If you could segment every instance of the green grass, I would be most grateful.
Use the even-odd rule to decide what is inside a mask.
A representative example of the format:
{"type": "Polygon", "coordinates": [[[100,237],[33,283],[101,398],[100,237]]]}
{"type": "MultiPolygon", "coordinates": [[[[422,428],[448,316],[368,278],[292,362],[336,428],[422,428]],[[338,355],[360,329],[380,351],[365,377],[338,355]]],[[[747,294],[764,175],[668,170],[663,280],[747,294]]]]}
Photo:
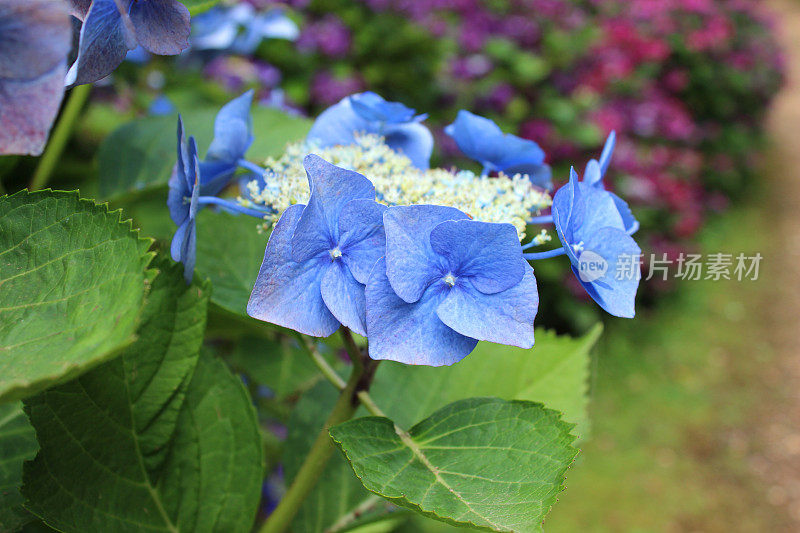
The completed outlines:
{"type": "Polygon", "coordinates": [[[704,233],[701,246],[703,252],[761,252],[765,257],[760,281],[732,282],[686,281],[679,295],[666,301],[657,311],[630,321],[615,321],[608,328],[596,353],[591,409],[593,434],[567,477],[567,487],[545,525],[546,532],[775,531],[779,522],[748,470],[747,448],[751,424],[758,420],[754,411],[767,394],[754,378],[773,356],[762,335],[760,324],[768,280],[764,268],[774,243],[764,242],[765,224],[759,207],[732,212],[713,222],[704,233]]]}

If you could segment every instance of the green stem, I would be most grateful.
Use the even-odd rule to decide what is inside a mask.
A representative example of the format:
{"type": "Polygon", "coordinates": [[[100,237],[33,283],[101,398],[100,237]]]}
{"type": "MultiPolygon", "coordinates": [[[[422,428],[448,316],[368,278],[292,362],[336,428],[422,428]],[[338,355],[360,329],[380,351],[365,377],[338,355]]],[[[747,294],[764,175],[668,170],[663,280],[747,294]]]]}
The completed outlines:
{"type": "Polygon", "coordinates": [[[315,346],[312,340],[308,337],[299,333],[295,332],[295,335],[300,343],[305,349],[315,364],[322,373],[325,378],[341,391],[346,387],[346,383],[324,358],[315,346]]]}
{"type": "Polygon", "coordinates": [[[279,504],[260,529],[260,533],[282,533],[286,531],[308,495],[313,489],[335,449],[329,434],[329,428],[352,418],[358,406],[358,391],[363,387],[368,387],[369,383],[365,383],[365,367],[361,351],[356,348],[348,329],[342,327],[342,334],[345,339],[345,343],[353,363],[353,369],[328,418],[313,444],[300,469],[279,504]],[[356,351],[350,351],[354,346],[356,351]]]}
{"type": "Polygon", "coordinates": [[[30,185],[30,190],[37,190],[46,186],[71,136],[81,111],[91,91],[91,84],[77,86],[71,90],[66,105],[50,138],[44,154],[40,159],[30,185]]]}

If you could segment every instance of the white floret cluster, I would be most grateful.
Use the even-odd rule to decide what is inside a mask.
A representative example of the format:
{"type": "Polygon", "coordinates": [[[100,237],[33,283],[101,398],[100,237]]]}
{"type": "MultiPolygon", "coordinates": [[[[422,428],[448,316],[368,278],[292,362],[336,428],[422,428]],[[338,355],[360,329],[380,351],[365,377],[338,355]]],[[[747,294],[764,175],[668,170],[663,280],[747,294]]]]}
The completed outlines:
{"type": "MultiPolygon", "coordinates": [[[[274,214],[267,224],[273,223],[290,205],[308,202],[309,192],[308,183],[302,162],[306,154],[313,153],[335,165],[358,172],[370,179],[375,186],[379,202],[390,205],[433,204],[454,207],[481,221],[512,223],[517,230],[521,240],[525,237],[526,221],[551,205],[552,199],[546,192],[534,187],[526,175],[485,177],[466,170],[454,171],[438,168],[425,171],[415,168],[407,157],[389,148],[381,137],[376,135],[356,136],[356,144],[321,149],[304,141],[289,144],[283,156],[266,160],[264,183],[254,180],[247,185],[249,198],[239,197],[239,202],[246,206],[268,207],[274,214]]],[[[538,245],[549,241],[549,235],[544,232],[533,238],[538,245]]]]}

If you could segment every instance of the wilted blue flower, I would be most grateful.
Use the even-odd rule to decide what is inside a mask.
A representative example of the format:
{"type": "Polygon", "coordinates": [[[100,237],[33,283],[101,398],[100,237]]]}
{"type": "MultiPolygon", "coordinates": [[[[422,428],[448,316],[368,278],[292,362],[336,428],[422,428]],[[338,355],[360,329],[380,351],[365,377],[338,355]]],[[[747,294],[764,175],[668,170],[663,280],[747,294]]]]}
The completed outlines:
{"type": "Polygon", "coordinates": [[[386,207],[375,202],[375,189],[371,182],[360,174],[337,167],[314,155],[305,157],[304,165],[308,176],[311,195],[307,205],[295,204],[285,211],[274,228],[267,245],[263,262],[247,307],[249,316],[315,336],[329,336],[342,324],[362,335],[366,335],[365,300],[365,286],[372,268],[385,251],[385,240],[382,217],[386,207]]]}
{"type": "Polygon", "coordinates": [[[188,147],[184,136],[183,123],[179,117],[178,124],[178,143],[177,147],[178,157],[175,170],[169,181],[169,191],[167,203],[172,220],[178,227],[171,244],[171,253],[173,260],[184,263],[184,276],[187,282],[191,282],[196,260],[196,215],[199,208],[199,163],[195,139],[190,137],[188,147]]]}
{"type": "Polygon", "coordinates": [[[614,193],[605,190],[603,179],[608,169],[615,145],[616,134],[612,131],[606,141],[599,161],[593,159],[589,161],[585,170],[583,178],[583,182],[597,189],[605,192],[610,196],[618,210],[628,234],[633,234],[639,229],[639,223],[634,217],[630,208],[626,202],[614,193]]]}
{"type": "Polygon", "coordinates": [[[0,4],[0,154],[24,154],[39,155],[42,151],[63,96],[67,57],[70,51],[72,31],[68,13],[61,2],[56,0],[3,0],[0,4]]]}
{"type": "Polygon", "coordinates": [[[533,270],[523,258],[516,230],[512,225],[474,221],[461,211],[448,207],[425,205],[391,207],[385,212],[386,255],[372,270],[366,289],[367,319],[371,358],[388,359],[405,363],[437,366],[453,364],[468,355],[481,340],[530,348],[534,343],[534,320],[538,306],[538,294],[533,270]]]}
{"type": "Polygon", "coordinates": [[[572,270],[591,297],[607,312],[618,317],[632,318],[635,313],[635,298],[639,283],[638,267],[641,250],[627,231],[622,217],[610,194],[589,184],[578,181],[577,175],[573,169],[569,183],[561,188],[554,196],[552,210],[557,233],[571,264],[572,270]]]}
{"type": "Polygon", "coordinates": [[[299,27],[280,9],[274,9],[264,13],[256,13],[250,4],[239,4],[231,7],[216,7],[194,18],[192,22],[192,50],[229,50],[236,53],[246,55],[253,53],[264,39],[273,38],[295,40],[299,34],[299,27]]]}
{"type": "Polygon", "coordinates": [[[203,195],[215,195],[227,186],[254,140],[250,110],[254,91],[250,90],[224,105],[220,110],[215,120],[214,137],[205,158],[200,166],[200,183],[203,195]]]}
{"type": "Polygon", "coordinates": [[[544,163],[545,152],[533,141],[505,133],[491,120],[474,114],[465,110],[460,110],[455,121],[445,128],[445,132],[455,140],[459,148],[465,155],[481,164],[485,175],[491,172],[501,172],[510,176],[517,174],[528,175],[532,183],[548,190],[552,189],[552,174],[549,165],[544,163]]]}
{"type": "Polygon", "coordinates": [[[415,115],[415,111],[399,103],[388,102],[373,92],[365,92],[346,97],[319,115],[306,138],[323,148],[339,145],[350,145],[355,143],[355,135],[367,133],[384,136],[389,147],[407,156],[417,168],[428,169],[433,148],[433,138],[429,130],[421,124],[427,115],[415,115]]]}
{"type": "Polygon", "coordinates": [[[70,86],[95,82],[109,75],[125,58],[128,52],[140,45],[149,52],[160,55],[176,55],[187,47],[190,30],[190,15],[188,9],[177,0],[68,0],[74,16],[82,21],[77,59],[67,74],[66,84],[70,86]]]}

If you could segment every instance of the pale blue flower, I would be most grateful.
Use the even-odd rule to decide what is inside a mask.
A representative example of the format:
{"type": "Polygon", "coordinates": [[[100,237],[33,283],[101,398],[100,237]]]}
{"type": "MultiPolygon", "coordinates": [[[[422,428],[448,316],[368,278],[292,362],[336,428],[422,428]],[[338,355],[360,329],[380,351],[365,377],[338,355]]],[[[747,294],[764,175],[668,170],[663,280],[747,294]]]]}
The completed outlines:
{"type": "Polygon", "coordinates": [[[367,327],[370,343],[370,356],[375,359],[388,359],[410,364],[437,366],[453,364],[468,355],[481,340],[529,348],[534,344],[534,320],[538,307],[538,294],[533,270],[523,257],[516,230],[512,225],[473,221],[465,214],[455,208],[427,205],[392,207],[385,212],[386,255],[372,270],[366,289],[367,327]]]}
{"type": "Polygon", "coordinates": [[[361,335],[366,335],[365,286],[372,268],[384,254],[385,244],[382,216],[387,207],[375,202],[375,189],[371,182],[360,174],[337,167],[314,155],[305,157],[304,165],[308,176],[311,195],[307,205],[297,204],[290,207],[281,216],[270,237],[259,273],[247,307],[249,316],[314,336],[329,336],[342,324],[361,335]]]}

